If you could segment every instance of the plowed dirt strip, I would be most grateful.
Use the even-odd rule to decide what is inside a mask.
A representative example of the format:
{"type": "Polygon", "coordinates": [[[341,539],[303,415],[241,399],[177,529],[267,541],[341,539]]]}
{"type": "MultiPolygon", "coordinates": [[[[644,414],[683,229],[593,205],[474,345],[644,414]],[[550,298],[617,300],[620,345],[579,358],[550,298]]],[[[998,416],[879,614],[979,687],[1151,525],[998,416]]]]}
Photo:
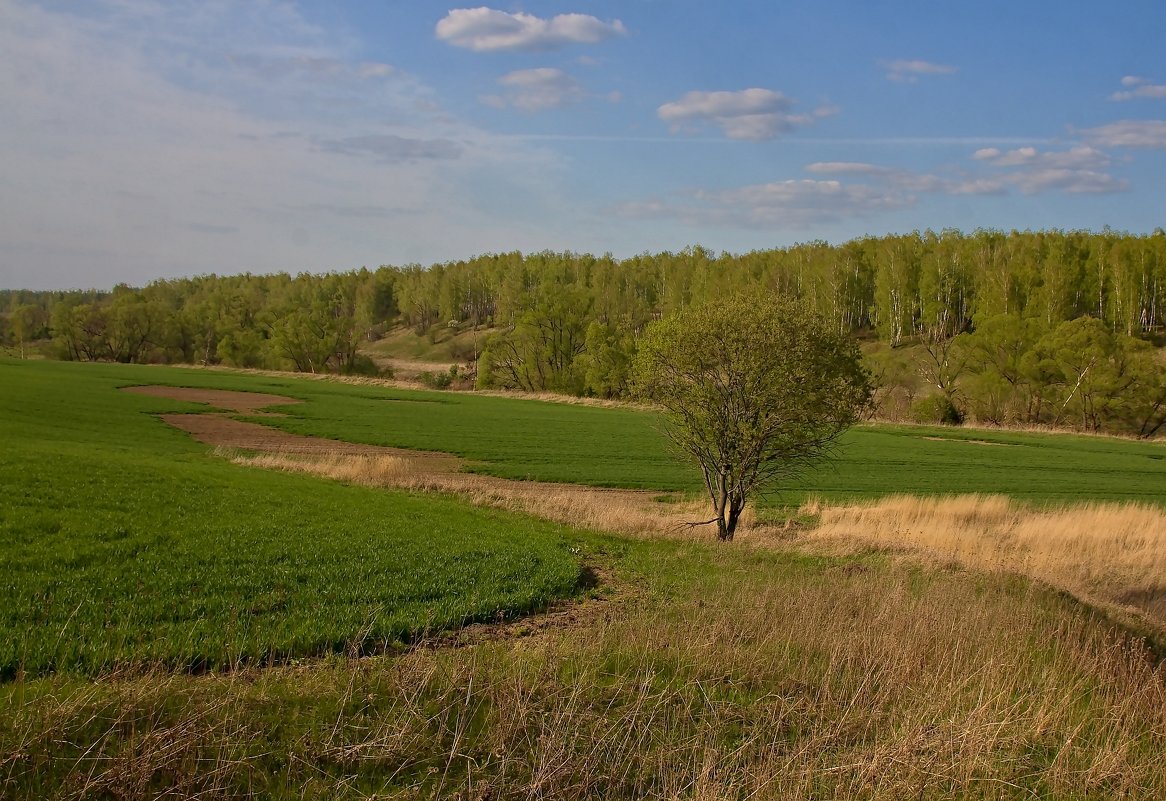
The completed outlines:
{"type": "Polygon", "coordinates": [[[455,472],[460,468],[461,460],[452,455],[354,443],[295,434],[253,423],[245,422],[214,414],[167,414],[159,416],[162,420],[189,433],[198,441],[212,446],[269,453],[310,455],[363,456],[393,456],[415,461],[434,471],[455,472]]]}
{"type": "Polygon", "coordinates": [[[145,395],[207,404],[215,408],[242,413],[251,413],[272,406],[302,403],[297,399],[271,394],[222,390],[174,387],[157,385],[123,387],[123,391],[145,395]]]}

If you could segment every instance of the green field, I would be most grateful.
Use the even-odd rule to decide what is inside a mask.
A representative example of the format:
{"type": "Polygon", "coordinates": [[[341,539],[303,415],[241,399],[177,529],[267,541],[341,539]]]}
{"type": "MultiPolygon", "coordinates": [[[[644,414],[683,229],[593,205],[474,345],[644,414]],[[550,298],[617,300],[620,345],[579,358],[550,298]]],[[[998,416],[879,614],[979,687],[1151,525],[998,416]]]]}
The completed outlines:
{"type": "MultiPolygon", "coordinates": [[[[133,366],[41,363],[34,369],[48,380],[70,382],[83,375],[104,385],[157,384],[270,392],[306,401],[280,408],[288,417],[257,420],[295,432],[365,443],[453,453],[472,461],[476,471],[509,478],[698,492],[700,480],[694,468],[673,457],[659,431],[659,419],[647,412],[454,393],[410,391],[286,377],[268,377],[229,372],[133,366]]],[[[1092,500],[1124,500],[1162,503],[1166,498],[1166,447],[1160,442],[1142,442],[1101,437],[882,425],[856,428],[843,437],[835,459],[764,502],[768,505],[794,505],[809,494],[831,499],[865,498],[894,493],[932,494],[1001,493],[1035,503],[1092,500]]]]}
{"type": "MultiPolygon", "coordinates": [[[[282,408],[288,418],[261,421],[294,432],[367,443],[455,453],[477,463],[475,470],[507,478],[697,492],[701,484],[696,469],[673,455],[660,432],[660,421],[648,412],[449,393],[428,393],[328,385],[306,388],[287,382],[270,385],[270,390],[306,399],[308,403],[282,408]]],[[[855,428],[841,439],[835,461],[820,467],[792,486],[764,500],[767,505],[795,505],[809,494],[831,499],[875,497],[900,492],[917,494],[1002,493],[1033,502],[1096,500],[1166,501],[1166,448],[1161,444],[1092,437],[883,425],[855,428]]]]}
{"type": "Polygon", "coordinates": [[[367,490],[309,478],[236,467],[152,416],[156,413],[201,407],[118,392],[114,387],[141,372],[104,366],[95,369],[44,362],[0,362],[0,535],[0,676],[67,668],[95,671],[131,661],[197,669],[246,661],[267,661],[344,649],[377,649],[430,629],[523,612],[573,592],[580,568],[560,526],[470,507],[455,500],[367,490]]]}

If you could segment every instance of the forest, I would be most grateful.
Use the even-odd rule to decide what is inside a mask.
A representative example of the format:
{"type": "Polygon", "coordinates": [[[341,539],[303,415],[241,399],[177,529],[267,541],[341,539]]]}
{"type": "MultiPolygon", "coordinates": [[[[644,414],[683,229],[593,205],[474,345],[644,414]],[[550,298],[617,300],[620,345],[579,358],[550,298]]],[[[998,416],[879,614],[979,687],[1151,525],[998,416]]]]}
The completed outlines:
{"type": "Polygon", "coordinates": [[[646,324],[681,308],[731,294],[768,291],[801,299],[837,330],[859,337],[878,388],[876,414],[887,419],[1061,427],[1152,437],[1166,424],[1166,364],[1161,347],[1166,330],[1166,233],[1160,228],[1148,235],[1103,231],[931,231],[857,239],[838,245],[816,242],[741,254],[716,253],[700,247],[624,258],[557,252],[491,254],[424,267],[416,264],[322,274],[214,275],[155,281],[144,287],[117,286],[108,291],[0,291],[0,338],[21,357],[31,348],[52,358],[133,363],[182,363],[319,372],[378,374],[380,367],[360,349],[399,325],[430,338],[487,328],[490,337],[451,351],[451,357],[465,363],[479,388],[519,389],[616,398],[628,396],[628,366],[646,324]]]}

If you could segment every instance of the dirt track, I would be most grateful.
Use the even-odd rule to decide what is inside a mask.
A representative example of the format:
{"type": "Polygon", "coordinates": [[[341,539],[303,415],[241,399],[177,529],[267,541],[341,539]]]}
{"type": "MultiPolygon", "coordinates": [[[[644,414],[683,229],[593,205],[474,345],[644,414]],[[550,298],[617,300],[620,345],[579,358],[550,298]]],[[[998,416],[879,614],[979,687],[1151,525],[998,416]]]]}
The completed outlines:
{"type": "MultiPolygon", "coordinates": [[[[456,472],[461,468],[461,460],[451,455],[348,442],[295,434],[266,426],[237,420],[221,414],[178,414],[160,414],[160,419],[190,434],[198,441],[212,446],[269,453],[312,455],[365,456],[393,456],[420,461],[429,471],[456,472]]],[[[281,416],[260,411],[269,407],[300,403],[297,399],[276,395],[234,391],[185,388],[152,385],[123,388],[127,392],[207,404],[215,408],[250,415],[281,416]]]]}
{"type": "Polygon", "coordinates": [[[425,452],[348,442],[295,434],[266,426],[240,421],[216,414],[164,414],[160,419],[191,434],[199,442],[214,446],[269,453],[316,455],[375,456],[396,456],[413,460],[423,460],[430,469],[458,470],[461,462],[457,457],[439,453],[425,452]]]}
{"type": "Polygon", "coordinates": [[[123,387],[123,391],[139,394],[205,404],[218,409],[248,414],[257,412],[268,407],[302,403],[298,399],[270,394],[221,390],[174,387],[155,385],[123,387]]]}

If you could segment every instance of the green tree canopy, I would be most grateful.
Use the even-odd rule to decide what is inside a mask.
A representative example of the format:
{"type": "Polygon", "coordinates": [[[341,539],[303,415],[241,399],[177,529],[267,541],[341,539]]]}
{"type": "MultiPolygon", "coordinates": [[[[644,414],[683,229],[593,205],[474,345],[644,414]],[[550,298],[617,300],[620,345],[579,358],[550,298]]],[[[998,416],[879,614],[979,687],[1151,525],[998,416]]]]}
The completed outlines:
{"type": "Polygon", "coordinates": [[[714,508],[719,539],[731,540],[748,497],[798,473],[813,461],[827,455],[838,436],[854,423],[870,401],[871,389],[858,347],[849,336],[837,332],[804,305],[771,295],[737,296],[680,311],[647,327],[633,363],[633,384],[638,395],[659,404],[665,412],[668,435],[680,451],[698,463],[714,508]]]}

